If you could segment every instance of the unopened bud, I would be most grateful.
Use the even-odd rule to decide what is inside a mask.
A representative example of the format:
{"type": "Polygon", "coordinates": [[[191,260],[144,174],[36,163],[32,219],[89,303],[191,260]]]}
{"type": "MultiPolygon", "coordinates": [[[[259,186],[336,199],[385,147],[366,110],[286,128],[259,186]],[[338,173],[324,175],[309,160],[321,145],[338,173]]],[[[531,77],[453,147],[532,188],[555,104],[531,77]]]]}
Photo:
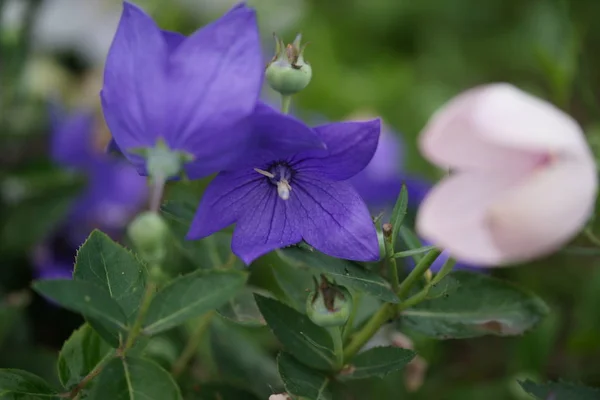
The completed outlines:
{"type": "Polygon", "coordinates": [[[268,83],[273,89],[283,95],[289,95],[294,94],[304,89],[310,82],[312,75],[312,68],[304,59],[303,54],[306,44],[301,45],[301,36],[299,33],[293,43],[286,46],[281,39],[275,36],[276,44],[276,53],[273,59],[267,66],[265,74],[268,83]]]}
{"type": "Polygon", "coordinates": [[[169,230],[167,224],[160,215],[154,212],[147,211],[138,215],[130,224],[127,229],[127,232],[141,258],[150,264],[161,264],[167,253],[169,230]]]}
{"type": "Polygon", "coordinates": [[[324,327],[332,327],[344,325],[348,321],[352,306],[352,298],[350,293],[345,287],[336,285],[329,283],[323,275],[320,286],[316,284],[316,289],[309,294],[306,304],[307,314],[310,319],[317,325],[324,327]]]}

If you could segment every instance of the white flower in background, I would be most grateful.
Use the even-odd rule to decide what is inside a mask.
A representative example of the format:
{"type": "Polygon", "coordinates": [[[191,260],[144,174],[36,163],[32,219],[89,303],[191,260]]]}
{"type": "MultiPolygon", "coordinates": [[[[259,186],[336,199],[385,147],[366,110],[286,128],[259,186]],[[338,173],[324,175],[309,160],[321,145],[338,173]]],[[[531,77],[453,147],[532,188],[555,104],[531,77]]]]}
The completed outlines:
{"type": "Polygon", "coordinates": [[[437,184],[425,199],[417,215],[417,227],[419,234],[436,245],[449,250],[454,257],[480,265],[495,266],[527,261],[550,253],[559,248],[576,235],[592,214],[597,192],[597,167],[581,129],[575,120],[551,104],[524,92],[508,84],[491,84],[469,90],[453,99],[434,115],[420,136],[420,148],[424,156],[439,167],[451,169],[452,173],[437,184]]]}
{"type": "MultiPolygon", "coordinates": [[[[74,50],[93,63],[98,64],[103,63],[113,38],[120,16],[122,2],[111,0],[44,0],[40,6],[33,29],[33,44],[36,49],[46,51],[67,50],[74,50]]],[[[2,16],[2,25],[9,30],[19,29],[20,24],[23,20],[23,16],[27,2],[20,0],[8,0],[5,11],[2,16]]]]}
{"type": "Polygon", "coordinates": [[[285,393],[281,393],[283,394],[274,394],[269,397],[269,400],[291,400],[291,398],[285,393]]]}

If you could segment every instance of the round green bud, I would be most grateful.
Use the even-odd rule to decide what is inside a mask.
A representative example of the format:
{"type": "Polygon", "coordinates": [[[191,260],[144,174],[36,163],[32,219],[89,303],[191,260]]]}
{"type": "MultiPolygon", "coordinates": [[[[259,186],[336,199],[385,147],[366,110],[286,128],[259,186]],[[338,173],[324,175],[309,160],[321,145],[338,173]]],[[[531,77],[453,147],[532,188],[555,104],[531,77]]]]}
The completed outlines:
{"type": "Polygon", "coordinates": [[[307,316],[317,325],[324,327],[332,327],[344,325],[348,321],[352,306],[352,298],[350,293],[344,286],[331,286],[323,290],[311,291],[306,302],[306,306],[307,316]]]}
{"type": "Polygon", "coordinates": [[[138,253],[143,260],[151,264],[161,263],[166,256],[168,247],[167,243],[169,235],[169,229],[166,223],[161,216],[157,213],[149,211],[145,211],[137,216],[128,226],[127,232],[138,253]]]}
{"type": "Polygon", "coordinates": [[[312,70],[310,65],[306,63],[295,66],[286,61],[275,61],[268,65],[265,74],[267,81],[272,88],[283,95],[289,95],[294,94],[304,89],[310,82],[312,75],[312,70]]]}

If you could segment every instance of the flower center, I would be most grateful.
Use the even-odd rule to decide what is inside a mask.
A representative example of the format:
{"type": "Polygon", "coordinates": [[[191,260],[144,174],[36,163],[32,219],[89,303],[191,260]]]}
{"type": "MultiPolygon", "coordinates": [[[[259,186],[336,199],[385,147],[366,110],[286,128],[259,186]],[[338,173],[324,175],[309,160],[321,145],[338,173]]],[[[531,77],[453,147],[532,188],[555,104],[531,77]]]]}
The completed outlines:
{"type": "Polygon", "coordinates": [[[260,174],[265,176],[269,178],[269,182],[277,187],[277,192],[280,198],[284,200],[288,200],[290,196],[290,192],[292,188],[290,184],[291,178],[292,180],[293,171],[286,163],[278,162],[271,165],[267,171],[256,168],[253,169],[260,174]]]}

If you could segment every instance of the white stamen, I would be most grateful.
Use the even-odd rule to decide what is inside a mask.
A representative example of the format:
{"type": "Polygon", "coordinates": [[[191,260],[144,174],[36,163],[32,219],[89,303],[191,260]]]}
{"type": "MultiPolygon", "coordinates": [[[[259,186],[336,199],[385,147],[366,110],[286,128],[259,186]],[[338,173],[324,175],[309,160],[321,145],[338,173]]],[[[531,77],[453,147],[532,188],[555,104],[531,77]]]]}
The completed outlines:
{"type": "Polygon", "coordinates": [[[277,189],[279,197],[283,200],[288,200],[290,196],[290,192],[292,188],[286,179],[283,179],[277,183],[277,189]]]}
{"type": "Polygon", "coordinates": [[[267,171],[266,171],[256,168],[253,169],[260,174],[261,174],[267,177],[272,179],[275,178],[275,175],[267,171]]]}

